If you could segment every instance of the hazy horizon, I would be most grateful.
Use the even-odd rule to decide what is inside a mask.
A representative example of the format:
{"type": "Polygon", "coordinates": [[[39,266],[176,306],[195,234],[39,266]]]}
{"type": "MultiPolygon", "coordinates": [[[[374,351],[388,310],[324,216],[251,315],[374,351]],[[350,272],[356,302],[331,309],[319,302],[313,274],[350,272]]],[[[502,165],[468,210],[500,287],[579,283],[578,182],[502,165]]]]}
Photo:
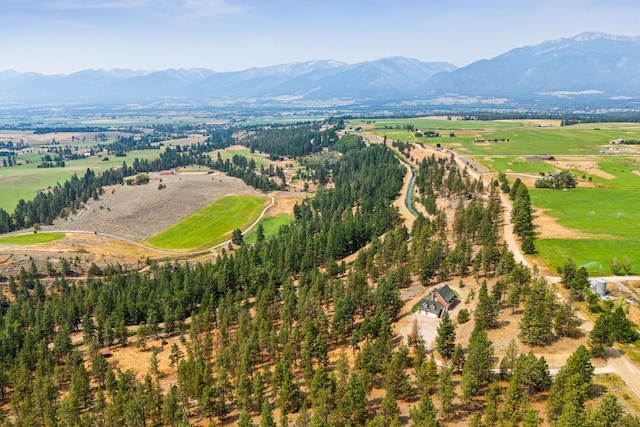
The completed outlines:
{"type": "Polygon", "coordinates": [[[635,20],[640,14],[640,5],[630,0],[615,0],[608,2],[560,0],[533,3],[520,0],[492,0],[479,4],[470,0],[464,0],[453,5],[443,1],[428,3],[400,0],[391,4],[380,0],[341,2],[333,0],[309,3],[281,0],[5,0],[0,18],[0,36],[6,41],[0,48],[0,69],[49,74],[69,74],[88,69],[125,69],[149,71],[200,68],[224,72],[314,60],[334,60],[351,64],[396,56],[414,58],[424,62],[448,62],[460,67],[482,59],[490,59],[514,48],[533,45],[549,40],[572,37],[585,31],[635,37],[635,20]]]}

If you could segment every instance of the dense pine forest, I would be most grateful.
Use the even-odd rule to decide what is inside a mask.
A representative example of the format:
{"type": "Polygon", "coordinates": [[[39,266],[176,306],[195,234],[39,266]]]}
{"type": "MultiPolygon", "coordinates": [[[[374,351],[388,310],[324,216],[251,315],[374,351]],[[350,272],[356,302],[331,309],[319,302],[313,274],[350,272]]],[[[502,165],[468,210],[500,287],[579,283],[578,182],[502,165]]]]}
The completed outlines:
{"type": "MultiPolygon", "coordinates": [[[[542,346],[575,332],[575,312],[557,300],[551,286],[538,273],[518,264],[500,239],[501,213],[498,184],[486,188],[449,158],[427,157],[418,167],[417,185],[422,213],[408,230],[392,203],[399,197],[406,169],[387,145],[340,144],[341,154],[327,173],[330,184],[294,208],[295,222],[280,228],[278,234],[222,253],[211,262],[151,262],[145,271],[124,271],[119,265],[93,266],[86,279],[73,279],[69,260],[40,272],[34,264],[6,280],[0,302],[0,395],[3,405],[2,424],[20,426],[172,426],[236,424],[242,426],[440,426],[464,422],[477,426],[640,426],[640,419],[626,414],[622,403],[610,393],[593,404],[591,351],[580,345],[554,379],[543,357],[519,353],[515,340],[499,361],[487,332],[498,327],[500,310],[523,310],[520,341],[542,346]],[[416,285],[428,289],[438,283],[467,277],[479,283],[477,305],[470,319],[475,325],[467,346],[456,340],[456,329],[465,319],[442,318],[435,349],[429,350],[415,327],[404,342],[393,329],[403,307],[402,290],[416,285]],[[137,346],[141,352],[152,352],[146,376],[112,367],[103,350],[122,346],[137,346]],[[181,339],[167,349],[177,379],[174,385],[162,387],[157,357],[148,342],[177,336],[181,339]]],[[[86,197],[99,197],[101,187],[128,174],[198,163],[232,174],[238,170],[264,177],[246,157],[224,162],[204,154],[233,142],[229,132],[200,144],[166,150],[157,162],[138,162],[98,177],[91,173],[38,198],[9,217],[12,228],[29,226],[30,220],[16,225],[17,218],[35,218],[37,206],[62,200],[47,220],[86,197]]],[[[340,124],[322,129],[317,123],[284,128],[243,130],[251,148],[277,156],[299,157],[329,149],[339,141],[340,124]]],[[[275,180],[264,191],[279,188],[275,180]]]]}

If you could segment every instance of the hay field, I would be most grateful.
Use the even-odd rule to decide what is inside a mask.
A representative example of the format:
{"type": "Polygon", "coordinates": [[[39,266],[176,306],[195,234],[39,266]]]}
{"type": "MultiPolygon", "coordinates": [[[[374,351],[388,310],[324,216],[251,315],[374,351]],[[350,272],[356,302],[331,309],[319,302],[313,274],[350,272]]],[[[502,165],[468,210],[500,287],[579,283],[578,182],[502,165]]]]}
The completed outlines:
{"type": "Polygon", "coordinates": [[[45,227],[47,231],[93,231],[114,235],[135,241],[142,241],[170,227],[217,200],[229,194],[258,195],[263,194],[245,184],[240,179],[229,177],[221,173],[207,174],[204,168],[202,173],[179,173],[175,175],[163,176],[151,174],[149,184],[138,186],[121,186],[107,187],[100,200],[88,202],[88,208],[69,220],[57,220],[53,226],[45,227]],[[161,180],[166,189],[158,189],[161,180]]]}

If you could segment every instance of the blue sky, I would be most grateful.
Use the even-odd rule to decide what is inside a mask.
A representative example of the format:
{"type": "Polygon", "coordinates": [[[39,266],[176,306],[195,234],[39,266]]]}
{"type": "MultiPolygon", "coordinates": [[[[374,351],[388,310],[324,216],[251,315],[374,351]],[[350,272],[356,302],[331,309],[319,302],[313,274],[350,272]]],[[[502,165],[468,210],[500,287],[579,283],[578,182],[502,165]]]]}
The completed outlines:
{"type": "Polygon", "coordinates": [[[635,0],[537,0],[397,0],[391,1],[367,0],[94,0],[0,0],[0,70],[35,71],[49,74],[68,73],[90,68],[154,70],[197,67],[225,71],[243,70],[255,66],[264,66],[318,59],[331,59],[351,63],[403,55],[425,61],[445,61],[460,66],[482,59],[489,59],[514,48],[591,31],[633,36],[640,35],[637,23],[640,12],[640,3],[635,0]]]}

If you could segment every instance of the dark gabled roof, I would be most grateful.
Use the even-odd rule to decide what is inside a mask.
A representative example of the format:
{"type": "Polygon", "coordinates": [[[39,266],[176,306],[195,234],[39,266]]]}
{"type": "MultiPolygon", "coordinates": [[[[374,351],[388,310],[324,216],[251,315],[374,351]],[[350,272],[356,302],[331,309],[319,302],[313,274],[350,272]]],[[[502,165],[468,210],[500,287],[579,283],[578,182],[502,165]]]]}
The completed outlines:
{"type": "Polygon", "coordinates": [[[445,301],[450,302],[454,301],[457,298],[455,294],[448,285],[445,285],[438,290],[434,291],[440,294],[440,295],[445,301]]]}
{"type": "Polygon", "coordinates": [[[423,300],[421,306],[422,309],[428,312],[435,313],[439,315],[443,309],[443,305],[438,301],[423,300]]]}

